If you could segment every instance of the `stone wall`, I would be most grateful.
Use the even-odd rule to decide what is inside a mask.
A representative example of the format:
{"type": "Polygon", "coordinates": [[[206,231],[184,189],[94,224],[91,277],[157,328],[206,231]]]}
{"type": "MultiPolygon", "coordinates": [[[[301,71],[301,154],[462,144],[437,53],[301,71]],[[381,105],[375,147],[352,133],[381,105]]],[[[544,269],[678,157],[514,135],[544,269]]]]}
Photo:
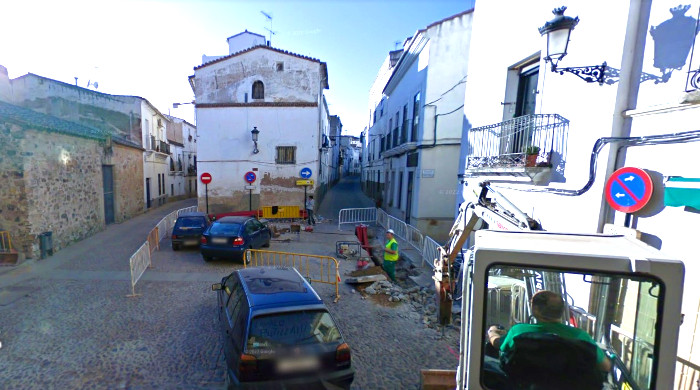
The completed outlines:
{"type": "Polygon", "coordinates": [[[113,165],[115,204],[115,222],[122,222],[135,216],[143,212],[145,208],[144,194],[143,165],[143,152],[139,149],[114,144],[111,159],[111,165],[113,165]]]}
{"type": "Polygon", "coordinates": [[[30,252],[34,238],[29,235],[30,226],[28,220],[28,203],[24,176],[23,155],[21,144],[25,135],[24,130],[18,126],[0,121],[0,179],[2,183],[0,187],[0,231],[8,231],[11,236],[13,248],[22,254],[30,252]]]}
{"type": "MultiPolygon", "coordinates": [[[[22,145],[25,171],[24,175],[29,206],[28,219],[30,226],[29,234],[36,236],[45,231],[52,231],[54,251],[94,234],[104,228],[102,177],[103,146],[96,140],[75,137],[51,132],[27,130],[22,145]]],[[[37,256],[39,248],[37,239],[32,253],[37,256]]]]}

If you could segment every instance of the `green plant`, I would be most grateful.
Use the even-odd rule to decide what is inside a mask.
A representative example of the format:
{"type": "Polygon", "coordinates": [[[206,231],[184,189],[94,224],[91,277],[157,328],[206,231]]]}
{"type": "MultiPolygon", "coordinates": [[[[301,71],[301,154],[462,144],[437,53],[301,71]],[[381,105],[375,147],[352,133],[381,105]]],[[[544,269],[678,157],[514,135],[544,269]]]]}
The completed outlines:
{"type": "Polygon", "coordinates": [[[528,155],[535,155],[539,154],[540,149],[538,146],[534,146],[530,145],[532,146],[527,146],[525,149],[525,154],[528,155]]]}

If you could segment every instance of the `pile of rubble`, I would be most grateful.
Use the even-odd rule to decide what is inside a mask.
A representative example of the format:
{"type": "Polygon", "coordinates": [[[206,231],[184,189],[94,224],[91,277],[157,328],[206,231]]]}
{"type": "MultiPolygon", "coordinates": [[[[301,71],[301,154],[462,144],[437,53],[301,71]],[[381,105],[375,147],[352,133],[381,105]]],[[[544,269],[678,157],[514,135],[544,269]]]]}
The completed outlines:
{"type": "Polygon", "coordinates": [[[437,315],[435,301],[435,292],[428,288],[416,286],[406,289],[404,289],[386,280],[382,280],[373,283],[364,289],[364,293],[371,295],[389,295],[388,301],[393,302],[404,302],[410,304],[417,313],[422,315],[422,321],[424,325],[433,328],[437,325],[437,315]]]}

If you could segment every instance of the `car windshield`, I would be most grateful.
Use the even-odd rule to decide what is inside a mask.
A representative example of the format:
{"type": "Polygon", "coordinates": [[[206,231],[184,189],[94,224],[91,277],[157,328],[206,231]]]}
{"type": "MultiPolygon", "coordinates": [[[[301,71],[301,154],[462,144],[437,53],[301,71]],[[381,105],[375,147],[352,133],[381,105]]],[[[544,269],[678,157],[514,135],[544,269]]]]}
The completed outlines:
{"type": "Polygon", "coordinates": [[[236,235],[240,233],[241,225],[237,223],[214,223],[210,230],[210,234],[217,235],[236,235]]]}
{"type": "Polygon", "coordinates": [[[272,348],[283,346],[337,342],[341,339],[340,333],[329,313],[321,310],[314,311],[299,311],[271,314],[254,317],[252,321],[247,344],[247,349],[272,348]]]}
{"type": "Polygon", "coordinates": [[[199,217],[180,217],[176,223],[175,228],[187,229],[198,228],[203,228],[206,226],[203,218],[199,217]]]}

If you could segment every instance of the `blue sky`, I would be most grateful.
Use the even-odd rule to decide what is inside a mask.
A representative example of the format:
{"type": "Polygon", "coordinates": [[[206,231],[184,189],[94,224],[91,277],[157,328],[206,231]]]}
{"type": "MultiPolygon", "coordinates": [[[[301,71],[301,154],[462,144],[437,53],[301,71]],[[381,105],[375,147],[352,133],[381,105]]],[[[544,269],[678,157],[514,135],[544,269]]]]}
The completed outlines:
{"type": "Polygon", "coordinates": [[[201,62],[201,55],[221,55],[229,53],[226,38],[246,29],[269,36],[270,23],[261,11],[272,15],[272,46],[320,59],[328,64],[330,90],[326,91],[331,114],[340,115],[347,134],[358,134],[367,124],[368,90],[389,50],[394,50],[396,41],[401,41],[430,24],[470,8],[474,0],[335,1],[329,0],[278,1],[170,0],[126,0],[116,1],[94,0],[35,1],[25,0],[3,5],[5,18],[0,25],[0,65],[7,67],[11,79],[29,72],[73,84],[77,76],[79,86],[86,87],[88,82],[98,81],[98,91],[113,94],[136,95],[146,98],[160,110],[190,121],[194,120],[192,105],[172,109],[172,102],[190,102],[194,96],[186,79],[201,62]]]}

